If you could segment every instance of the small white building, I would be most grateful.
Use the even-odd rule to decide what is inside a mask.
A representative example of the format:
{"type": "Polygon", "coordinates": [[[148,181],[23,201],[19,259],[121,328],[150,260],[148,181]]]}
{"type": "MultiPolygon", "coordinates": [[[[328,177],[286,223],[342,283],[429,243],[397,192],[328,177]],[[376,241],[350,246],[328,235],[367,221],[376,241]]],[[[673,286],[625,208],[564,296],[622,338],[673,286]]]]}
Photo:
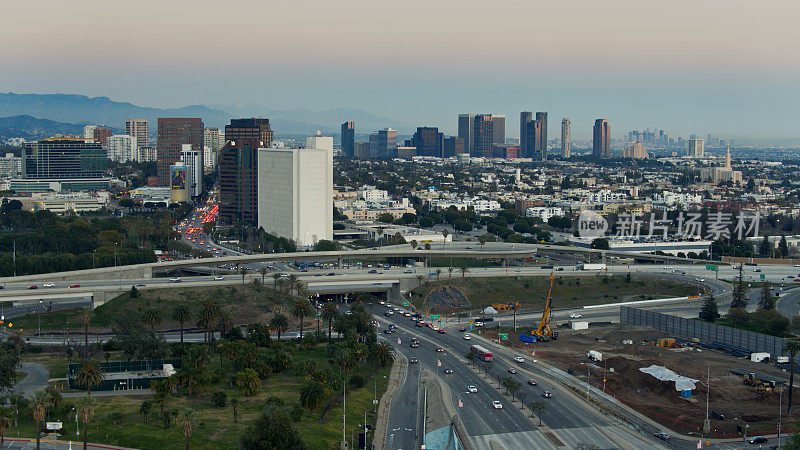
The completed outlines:
{"type": "Polygon", "coordinates": [[[112,135],[107,140],[107,151],[108,159],[121,163],[134,160],[138,160],[138,150],[137,139],[136,137],[122,134],[124,135],[112,135]]]}
{"type": "Polygon", "coordinates": [[[526,209],[525,214],[525,218],[535,218],[537,217],[542,219],[542,221],[546,223],[551,217],[561,217],[565,216],[563,208],[557,207],[547,206],[549,207],[531,207],[526,209]]]}
{"type": "Polygon", "coordinates": [[[187,173],[186,186],[189,197],[195,197],[200,195],[203,190],[203,168],[201,165],[200,154],[198,151],[192,150],[191,144],[183,144],[180,159],[187,167],[187,173]]]}

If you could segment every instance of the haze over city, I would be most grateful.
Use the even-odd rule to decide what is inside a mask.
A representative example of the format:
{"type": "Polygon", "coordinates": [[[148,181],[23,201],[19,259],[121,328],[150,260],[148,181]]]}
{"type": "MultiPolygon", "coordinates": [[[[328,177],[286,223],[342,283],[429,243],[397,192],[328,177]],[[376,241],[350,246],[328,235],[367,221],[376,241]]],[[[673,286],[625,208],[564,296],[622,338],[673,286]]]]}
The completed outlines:
{"type": "MultiPolygon", "coordinates": [[[[606,116],[613,123],[612,134],[653,126],[681,135],[714,133],[737,137],[785,138],[799,136],[794,127],[800,108],[796,48],[800,33],[794,21],[800,14],[800,3],[789,1],[741,1],[601,2],[581,0],[550,2],[407,1],[400,4],[368,1],[320,2],[305,1],[143,1],[130,4],[89,0],[73,3],[38,0],[6,4],[5,17],[25,20],[7,20],[0,33],[0,56],[6,63],[0,75],[1,90],[22,93],[80,93],[148,106],[177,107],[195,104],[257,103],[273,108],[359,108],[412,125],[433,124],[453,134],[457,113],[468,111],[513,114],[528,109],[549,111],[553,117],[571,117],[574,137],[590,137],[593,118],[606,116]]],[[[508,136],[517,137],[512,126],[508,136]]]]}

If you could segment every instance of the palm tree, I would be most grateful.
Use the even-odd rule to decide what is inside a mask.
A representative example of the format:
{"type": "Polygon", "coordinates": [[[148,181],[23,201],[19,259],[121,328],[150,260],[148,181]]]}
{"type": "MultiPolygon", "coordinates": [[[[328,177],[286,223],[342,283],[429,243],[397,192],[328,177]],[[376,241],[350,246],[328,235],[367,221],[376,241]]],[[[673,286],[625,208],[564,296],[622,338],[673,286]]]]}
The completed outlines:
{"type": "Polygon", "coordinates": [[[300,389],[300,401],[302,406],[308,408],[311,413],[321,405],[326,396],[326,390],[322,383],[316,380],[308,380],[300,389]]]}
{"type": "Polygon", "coordinates": [[[435,272],[436,274],[437,279],[437,283],[439,282],[442,271],[441,269],[437,268],[435,272]]]}
{"type": "Polygon", "coordinates": [[[332,339],[332,321],[339,317],[338,308],[334,303],[327,303],[323,309],[322,314],[323,319],[328,321],[328,327],[329,343],[332,339]]]}
{"type": "Polygon", "coordinates": [[[267,267],[261,267],[259,270],[259,272],[262,276],[262,285],[266,284],[265,283],[265,278],[268,271],[266,268],[267,267]]]}
{"type": "Polygon", "coordinates": [[[193,423],[196,417],[196,414],[193,409],[189,408],[185,408],[181,410],[179,417],[182,425],[182,431],[186,439],[185,442],[185,449],[188,450],[189,448],[189,439],[192,434],[193,430],[193,423]]]}
{"type": "Polygon", "coordinates": [[[79,402],[76,412],[79,416],[83,424],[83,449],[85,450],[87,447],[87,423],[91,422],[94,415],[94,411],[91,397],[85,395],[79,402]]]}
{"type": "Polygon", "coordinates": [[[237,422],[237,409],[239,405],[239,401],[237,397],[232,397],[230,401],[233,411],[234,422],[237,422]]]}
{"type": "Polygon", "coordinates": [[[453,267],[447,267],[447,269],[449,277],[449,283],[452,279],[452,274],[455,268],[453,267]]]}
{"type": "Polygon", "coordinates": [[[480,236],[478,239],[479,244],[482,250],[486,242],[486,238],[484,236],[480,236]]]}
{"type": "Polygon", "coordinates": [[[540,427],[542,423],[541,418],[541,414],[546,408],[546,404],[540,401],[536,401],[531,405],[530,409],[537,414],[537,416],[539,420],[539,425],[540,427]]]}
{"type": "Polygon", "coordinates": [[[444,251],[446,240],[446,239],[449,234],[448,230],[446,228],[442,230],[443,240],[443,244],[442,248],[444,251]]]}
{"type": "Polygon", "coordinates": [[[464,278],[466,273],[469,272],[469,268],[465,266],[463,266],[459,268],[459,269],[462,275],[462,278],[464,278]]]}
{"type": "Polygon", "coordinates": [[[309,316],[313,313],[313,309],[310,303],[305,299],[301,299],[296,302],[292,311],[292,314],[300,319],[300,340],[303,336],[303,322],[304,318],[309,316]]]}
{"type": "Polygon", "coordinates": [[[172,316],[173,320],[178,322],[180,326],[180,342],[183,343],[184,333],[184,323],[191,320],[191,312],[189,308],[185,305],[179,305],[174,308],[172,316]]]}
{"type": "Polygon", "coordinates": [[[41,449],[40,448],[41,422],[46,418],[47,399],[47,395],[43,390],[34,392],[32,413],[36,424],[36,446],[37,450],[41,449]]]}
{"type": "Polygon", "coordinates": [[[93,361],[84,361],[81,368],[75,376],[76,384],[85,385],[87,389],[87,396],[91,396],[91,387],[100,385],[105,378],[105,372],[93,361]]]}
{"type": "Polygon", "coordinates": [[[376,231],[377,234],[379,239],[377,240],[379,241],[378,244],[380,248],[381,244],[381,236],[382,236],[384,232],[384,228],[381,226],[382,227],[378,227],[376,231]]]}
{"type": "Polygon", "coordinates": [[[155,327],[161,323],[162,319],[162,315],[160,310],[156,308],[148,308],[143,314],[142,318],[145,323],[150,326],[153,331],[155,331],[155,327]]]}
{"type": "Polygon", "coordinates": [[[417,246],[418,246],[418,242],[416,240],[412,240],[410,243],[412,250],[416,250],[417,246]]]}
{"type": "Polygon", "coordinates": [[[277,290],[278,286],[278,281],[281,277],[279,273],[278,274],[277,272],[272,275],[273,281],[273,289],[277,290]]]}
{"type": "Polygon", "coordinates": [[[382,342],[373,346],[371,349],[370,355],[371,359],[379,364],[383,367],[388,363],[394,361],[393,348],[387,342],[382,342]]]}
{"type": "Polygon", "coordinates": [[[139,411],[141,415],[142,413],[144,422],[147,423],[148,417],[149,414],[152,408],[153,404],[150,400],[143,400],[140,405],[139,410],[139,411]]]}
{"type": "Polygon", "coordinates": [[[416,278],[418,282],[418,287],[422,285],[424,278],[424,276],[422,275],[417,275],[416,278]]]}
{"type": "Polygon", "coordinates": [[[288,320],[287,316],[281,313],[275,313],[271,318],[269,323],[270,327],[276,331],[278,335],[278,341],[281,337],[281,333],[286,331],[288,328],[288,320]]]}
{"type": "Polygon", "coordinates": [[[213,339],[212,331],[215,326],[219,313],[219,306],[214,300],[207,300],[203,305],[200,317],[197,325],[205,329],[204,341],[210,343],[213,339]]]}
{"type": "Polygon", "coordinates": [[[5,448],[4,443],[4,436],[6,431],[10,428],[11,424],[10,419],[7,415],[8,411],[4,407],[0,413],[0,448],[5,448]]]}
{"type": "Polygon", "coordinates": [[[798,352],[800,352],[800,341],[793,339],[787,339],[784,344],[783,349],[783,353],[789,353],[790,359],[789,363],[790,367],[789,394],[787,408],[787,414],[789,414],[791,409],[792,403],[793,380],[794,372],[794,363],[798,352]]]}
{"type": "Polygon", "coordinates": [[[239,271],[240,274],[242,278],[242,284],[244,284],[245,280],[245,276],[247,275],[248,271],[246,268],[242,267],[241,267],[239,271]]]}
{"type": "Polygon", "coordinates": [[[91,319],[92,310],[91,307],[85,307],[82,312],[81,317],[84,325],[85,337],[85,347],[88,347],[88,326],[91,319]]]}
{"type": "Polygon", "coordinates": [[[235,384],[240,387],[245,395],[252,396],[261,385],[260,379],[254,369],[247,368],[235,375],[235,384]]]}
{"type": "Polygon", "coordinates": [[[288,278],[288,286],[290,295],[294,292],[296,288],[299,288],[299,280],[298,276],[294,274],[290,274],[288,278]]]}

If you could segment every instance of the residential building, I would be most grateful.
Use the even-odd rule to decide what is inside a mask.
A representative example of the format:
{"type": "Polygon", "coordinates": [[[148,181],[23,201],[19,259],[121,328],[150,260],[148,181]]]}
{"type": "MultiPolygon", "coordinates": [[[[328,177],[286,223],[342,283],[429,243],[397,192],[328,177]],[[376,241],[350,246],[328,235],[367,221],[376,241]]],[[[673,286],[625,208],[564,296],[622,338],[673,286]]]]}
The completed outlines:
{"type": "Polygon", "coordinates": [[[391,158],[396,156],[397,142],[397,131],[390,128],[387,128],[371,133],[369,137],[369,158],[391,158]]]}
{"type": "Polygon", "coordinates": [[[501,145],[505,144],[505,128],[506,116],[502,114],[492,114],[492,131],[493,135],[492,139],[492,143],[496,145],[501,145]]]}
{"type": "Polygon", "coordinates": [[[128,119],[125,123],[125,134],[133,137],[136,139],[137,149],[141,147],[150,147],[149,125],[148,121],[143,119],[128,119]]]}
{"type": "Polygon", "coordinates": [[[211,147],[204,146],[203,151],[203,161],[204,165],[203,169],[204,173],[210,173],[216,170],[217,163],[217,159],[218,151],[213,151],[211,147]]]}
{"type": "Polygon", "coordinates": [[[539,138],[538,146],[540,151],[542,161],[547,161],[547,149],[548,135],[547,131],[548,125],[547,116],[549,115],[545,112],[536,112],[536,121],[541,124],[541,132],[539,138]]]}
{"type": "Polygon", "coordinates": [[[453,157],[459,154],[466,153],[465,142],[461,137],[450,136],[443,140],[443,157],[447,158],[449,157],[453,157]]]}
{"type": "Polygon", "coordinates": [[[610,155],[610,132],[608,119],[596,119],[593,130],[593,156],[596,158],[608,158],[610,155]]]}
{"type": "Polygon", "coordinates": [[[22,175],[22,157],[17,157],[12,153],[6,153],[4,157],[0,158],[0,178],[14,178],[18,177],[22,175]]]}
{"type": "Polygon", "coordinates": [[[106,148],[108,138],[113,135],[112,129],[108,127],[96,126],[93,131],[93,138],[98,140],[103,148],[106,148]]]}
{"type": "Polygon", "coordinates": [[[212,128],[205,128],[204,133],[203,146],[210,149],[212,153],[217,153],[224,143],[224,133],[221,133],[219,128],[214,127],[212,128]]]}
{"type": "Polygon", "coordinates": [[[412,146],[416,148],[416,155],[418,156],[443,157],[443,133],[440,133],[437,127],[418,127],[411,140],[412,146]]]}
{"type": "Polygon", "coordinates": [[[493,136],[493,120],[491,114],[479,114],[474,117],[472,137],[473,143],[473,148],[470,156],[475,157],[492,158],[494,141],[493,136]]]}
{"type": "Polygon", "coordinates": [[[282,149],[260,148],[258,152],[258,166],[260,170],[258,181],[258,226],[263,228],[266,232],[295,241],[300,247],[311,247],[319,241],[333,239],[333,156],[332,151],[324,149],[282,149]]]}
{"type": "Polygon", "coordinates": [[[148,146],[143,147],[139,145],[137,161],[142,162],[157,162],[157,151],[156,147],[148,146]]]}
{"type": "Polygon", "coordinates": [[[520,113],[520,131],[519,135],[520,151],[520,155],[523,157],[528,157],[527,142],[526,135],[527,137],[527,124],[533,120],[533,113],[529,111],[524,111],[520,113]]]}
{"type": "Polygon", "coordinates": [[[322,136],[320,131],[318,130],[315,136],[306,138],[306,148],[311,149],[325,150],[333,152],[333,137],[327,136],[322,136]]]}
{"type": "Polygon", "coordinates": [[[113,135],[108,138],[106,147],[107,151],[107,156],[110,160],[121,163],[129,161],[138,161],[137,142],[137,138],[127,134],[122,135],[113,135]]]}
{"type": "Polygon", "coordinates": [[[83,129],[82,137],[85,139],[93,139],[96,137],[95,136],[94,132],[97,127],[96,125],[85,125],[83,129]]]}
{"type": "Polygon", "coordinates": [[[341,156],[344,157],[351,158],[355,156],[355,123],[351,121],[345,122],[341,125],[341,134],[340,138],[341,144],[341,156]]]}
{"type": "Polygon", "coordinates": [[[180,159],[183,144],[191,144],[192,149],[202,153],[203,146],[204,130],[202,119],[198,118],[158,118],[157,145],[157,173],[158,183],[162,185],[168,185],[170,181],[169,167],[180,159]]]}
{"type": "Polygon", "coordinates": [[[187,169],[186,176],[186,188],[190,198],[199,196],[203,190],[203,171],[202,160],[200,152],[192,149],[190,144],[184,144],[182,148],[180,161],[183,162],[187,169]]]}
{"type": "Polygon", "coordinates": [[[687,156],[698,157],[704,157],[704,140],[701,138],[688,138],[687,156]]]}
{"type": "Polygon", "coordinates": [[[641,159],[648,159],[649,157],[648,153],[644,147],[640,142],[635,142],[633,145],[623,150],[622,158],[641,159]]]}
{"type": "Polygon", "coordinates": [[[570,118],[563,118],[561,124],[561,158],[567,159],[571,157],[571,151],[570,128],[570,118]]]}
{"type": "Polygon", "coordinates": [[[564,212],[562,208],[558,207],[530,207],[525,210],[525,218],[539,218],[545,223],[552,217],[564,217],[564,212]]]}

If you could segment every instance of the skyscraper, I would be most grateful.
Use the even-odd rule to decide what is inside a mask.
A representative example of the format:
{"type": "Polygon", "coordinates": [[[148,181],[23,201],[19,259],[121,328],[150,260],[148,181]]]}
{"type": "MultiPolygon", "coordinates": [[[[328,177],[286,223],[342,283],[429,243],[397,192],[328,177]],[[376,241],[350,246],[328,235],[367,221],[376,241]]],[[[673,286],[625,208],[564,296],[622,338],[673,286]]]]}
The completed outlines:
{"type": "Polygon", "coordinates": [[[700,157],[704,157],[704,140],[701,138],[690,138],[688,141],[687,156],[700,157]]]}
{"type": "Polygon", "coordinates": [[[443,140],[443,157],[447,158],[455,156],[459,154],[466,153],[464,141],[462,138],[454,136],[449,136],[443,140]]]}
{"type": "Polygon", "coordinates": [[[505,144],[505,123],[506,119],[505,115],[501,114],[493,114],[492,117],[493,126],[492,124],[493,132],[493,144],[500,145],[505,144]]]}
{"type": "Polygon", "coordinates": [[[392,158],[396,156],[397,142],[397,131],[390,128],[387,128],[371,133],[369,137],[369,143],[370,147],[369,156],[371,158],[392,158]]]}
{"type": "Polygon", "coordinates": [[[541,124],[541,133],[539,137],[539,147],[542,161],[547,161],[547,129],[548,125],[546,112],[536,112],[536,121],[541,124]]]}
{"type": "Polygon", "coordinates": [[[221,134],[219,128],[214,127],[212,128],[204,128],[204,148],[207,147],[211,150],[209,151],[217,153],[224,143],[225,142],[221,142],[221,134]]]}
{"type": "Polygon", "coordinates": [[[610,129],[608,120],[604,119],[596,119],[593,130],[593,156],[596,158],[608,158],[610,153],[610,129]]]}
{"type": "Polygon", "coordinates": [[[141,119],[129,119],[125,121],[125,134],[136,138],[137,148],[144,147],[149,147],[150,143],[149,140],[149,125],[147,120],[141,119]]]}
{"type": "Polygon", "coordinates": [[[157,177],[159,185],[168,185],[170,176],[170,166],[179,160],[183,144],[191,144],[193,149],[202,153],[204,129],[202,119],[198,118],[158,118],[157,145],[157,177]]]}
{"type": "Polygon", "coordinates": [[[463,139],[466,152],[472,154],[474,150],[473,134],[475,114],[459,114],[458,119],[458,137],[463,139]]]}
{"type": "Polygon", "coordinates": [[[341,126],[341,156],[344,157],[351,158],[355,156],[355,126],[354,122],[350,121],[351,122],[344,122],[341,126]]]}
{"type": "Polygon", "coordinates": [[[561,157],[566,159],[571,157],[570,125],[570,118],[562,118],[561,127],[561,157]]]}
{"type": "Polygon", "coordinates": [[[418,127],[411,140],[411,145],[416,148],[416,156],[422,156],[443,157],[443,133],[440,133],[437,127],[418,127]]]}
{"type": "Polygon", "coordinates": [[[107,127],[98,126],[94,128],[93,134],[94,139],[98,140],[103,148],[106,148],[108,138],[112,136],[113,133],[111,129],[107,127]]]}
{"type": "Polygon", "coordinates": [[[473,130],[472,131],[473,149],[469,156],[475,157],[492,158],[494,145],[493,120],[491,114],[482,114],[474,116],[473,130]]]}
{"type": "Polygon", "coordinates": [[[258,206],[257,198],[258,192],[258,148],[270,148],[273,132],[270,127],[269,119],[263,118],[259,119],[250,118],[248,119],[232,119],[229,125],[225,126],[225,136],[226,142],[220,150],[218,159],[220,200],[219,209],[220,220],[225,223],[232,223],[238,221],[252,225],[256,225],[258,206]]]}
{"type": "Polygon", "coordinates": [[[541,145],[542,126],[541,122],[534,120],[526,122],[526,128],[524,138],[526,144],[526,148],[528,153],[523,155],[525,158],[540,159],[546,154],[542,152],[541,145]]]}
{"type": "Polygon", "coordinates": [[[189,196],[192,197],[199,196],[202,191],[203,179],[203,168],[200,162],[202,151],[199,152],[192,149],[190,144],[184,144],[182,148],[180,161],[186,166],[187,170],[185,179],[186,181],[186,188],[189,196]]]}
{"type": "Polygon", "coordinates": [[[78,139],[54,138],[33,142],[26,142],[23,147],[22,168],[23,178],[30,179],[57,179],[102,178],[107,165],[107,153],[100,143],[90,139],[78,139]]]}
{"type": "Polygon", "coordinates": [[[520,156],[526,158],[530,156],[527,149],[527,142],[526,138],[527,132],[527,123],[533,120],[532,117],[532,112],[528,111],[524,111],[520,113],[520,131],[519,135],[520,145],[520,156]]]}

